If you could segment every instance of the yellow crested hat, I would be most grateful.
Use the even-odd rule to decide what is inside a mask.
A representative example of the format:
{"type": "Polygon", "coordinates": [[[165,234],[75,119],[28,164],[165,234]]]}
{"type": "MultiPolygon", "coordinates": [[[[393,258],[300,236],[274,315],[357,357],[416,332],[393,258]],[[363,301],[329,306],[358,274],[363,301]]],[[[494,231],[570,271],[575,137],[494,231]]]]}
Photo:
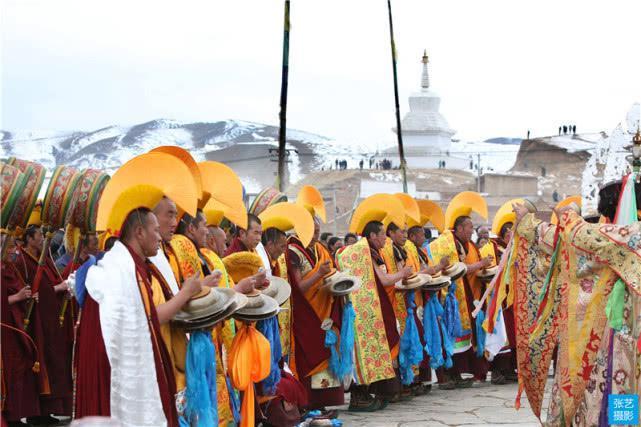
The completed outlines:
{"type": "Polygon", "coordinates": [[[419,206],[417,202],[414,198],[409,195],[405,193],[397,193],[393,195],[400,200],[403,205],[405,211],[406,217],[406,223],[409,226],[410,221],[415,222],[420,221],[421,216],[419,206]]]}
{"type": "MultiPolygon", "coordinates": [[[[174,156],[185,163],[191,172],[196,185],[199,202],[203,197],[203,186],[200,168],[195,160],[187,150],[177,146],[161,146],[153,149],[149,152],[160,152],[174,156]]],[[[202,209],[202,206],[198,207],[202,209]]]]}
{"type": "Polygon", "coordinates": [[[513,204],[526,204],[525,200],[520,198],[516,198],[506,202],[501,206],[495,215],[493,220],[492,227],[492,233],[498,237],[503,226],[507,223],[516,223],[516,215],[513,209],[513,204]]]}
{"type": "Polygon", "coordinates": [[[42,218],[41,218],[43,202],[40,198],[36,203],[31,213],[27,222],[27,227],[31,225],[40,226],[42,225],[42,218]]]}
{"type": "Polygon", "coordinates": [[[80,228],[76,227],[71,224],[67,224],[65,228],[64,242],[65,251],[70,254],[73,254],[80,240],[81,232],[80,228]]]}
{"type": "Polygon", "coordinates": [[[260,256],[252,252],[245,251],[234,253],[224,258],[223,261],[227,273],[230,274],[236,284],[243,279],[254,275],[258,273],[259,269],[264,267],[260,256]]]}
{"type": "Polygon", "coordinates": [[[457,218],[464,216],[469,216],[473,211],[486,220],[488,219],[488,209],[486,200],[477,192],[465,191],[458,194],[452,199],[447,208],[445,215],[445,225],[447,229],[452,229],[457,218]]]}
{"type": "Polygon", "coordinates": [[[428,222],[432,222],[439,232],[443,232],[444,228],[444,214],[442,209],[436,202],[429,200],[416,200],[420,213],[420,221],[414,221],[408,218],[408,227],[421,226],[421,227],[425,226],[428,222]]]}
{"type": "Polygon", "coordinates": [[[400,227],[405,226],[405,211],[402,203],[398,198],[390,194],[379,193],[371,196],[362,201],[353,213],[350,224],[349,231],[360,235],[367,224],[373,221],[381,221],[386,228],[391,222],[400,227]]]}
{"type": "Polygon", "coordinates": [[[284,202],[270,206],[259,215],[262,224],[263,230],[270,228],[275,228],[283,232],[287,232],[294,229],[302,244],[307,247],[313,238],[314,230],[314,219],[306,209],[300,205],[288,202],[284,202]]]}
{"type": "MultiPolygon", "coordinates": [[[[566,198],[558,203],[555,207],[556,210],[572,205],[574,203],[579,209],[579,214],[581,214],[580,209],[582,206],[582,200],[581,196],[576,195],[572,196],[566,198]]],[[[553,211],[550,223],[554,224],[558,224],[558,219],[555,213],[553,211]]]]}
{"type": "MultiPolygon", "coordinates": [[[[100,200],[96,228],[99,232],[111,228],[113,232],[114,223],[111,216],[111,210],[115,208],[123,192],[135,186],[147,186],[152,189],[157,189],[165,196],[170,199],[176,204],[177,208],[194,216],[196,215],[198,194],[196,185],[189,167],[180,159],[172,155],[160,152],[151,152],[133,158],[116,171],[105,187],[100,200]]],[[[116,221],[117,230],[123,224],[116,221]]],[[[140,199],[146,202],[144,197],[140,199]]],[[[126,213],[137,207],[135,206],[126,213]]],[[[155,205],[149,208],[153,209],[155,205]]],[[[144,204],[140,206],[148,206],[144,204]]]]}
{"type": "Polygon", "coordinates": [[[247,214],[243,199],[243,189],[241,181],[233,170],[223,163],[212,161],[205,161],[198,163],[203,183],[203,192],[209,195],[208,200],[205,205],[201,206],[204,212],[209,211],[215,211],[208,214],[215,217],[221,214],[229,220],[243,229],[247,229],[247,214]]]}
{"type": "Polygon", "coordinates": [[[209,226],[216,226],[216,227],[220,226],[224,218],[224,214],[222,210],[217,210],[214,208],[209,208],[210,203],[209,201],[203,210],[203,213],[206,219],[206,225],[209,226]]]}
{"type": "Polygon", "coordinates": [[[151,210],[160,202],[165,195],[163,191],[158,187],[147,184],[135,184],[122,190],[113,202],[100,204],[98,209],[97,226],[98,230],[105,230],[113,235],[118,235],[123,224],[131,212],[139,208],[147,208],[151,210]]]}
{"type": "Polygon", "coordinates": [[[297,196],[296,203],[297,204],[302,206],[314,216],[322,220],[323,223],[326,223],[326,210],[324,201],[322,195],[316,187],[309,185],[305,185],[300,190],[297,196]]]}

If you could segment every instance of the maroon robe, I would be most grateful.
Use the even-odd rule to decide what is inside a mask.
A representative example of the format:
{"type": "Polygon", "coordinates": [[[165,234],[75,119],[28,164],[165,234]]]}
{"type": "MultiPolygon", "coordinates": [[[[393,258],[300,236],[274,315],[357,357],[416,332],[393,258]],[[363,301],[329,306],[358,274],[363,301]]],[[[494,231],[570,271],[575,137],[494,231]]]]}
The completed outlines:
{"type": "Polygon", "coordinates": [[[224,254],[225,257],[237,252],[244,252],[248,251],[248,249],[242,241],[237,237],[235,237],[232,241],[230,245],[226,250],[224,254]]]}
{"type": "MultiPolygon", "coordinates": [[[[445,370],[452,376],[457,377],[463,373],[473,374],[476,380],[482,381],[486,380],[489,364],[485,357],[477,357],[475,351],[477,340],[477,335],[474,323],[471,325],[472,339],[472,347],[463,352],[454,354],[452,358],[454,365],[450,370],[445,370]]],[[[470,318],[474,322],[474,318],[470,315],[474,309],[474,296],[466,274],[462,278],[465,289],[465,293],[468,311],[470,318]]],[[[462,257],[466,257],[468,247],[475,251],[479,250],[473,245],[466,245],[454,236],[458,253],[462,257]]],[[[440,368],[437,372],[439,378],[439,382],[443,382],[443,372],[440,368]]],[[[485,291],[482,289],[481,294],[485,291]]]]}
{"type": "MultiPolygon", "coordinates": [[[[306,249],[300,240],[295,237],[289,237],[288,248],[285,253],[288,273],[288,279],[292,289],[291,296],[293,351],[297,376],[308,392],[308,409],[318,409],[327,406],[338,406],[344,404],[344,392],[342,386],[323,389],[312,389],[310,372],[324,361],[328,360],[331,354],[330,349],[324,346],[325,334],[321,327],[324,319],[320,319],[300,288],[293,273],[301,261],[296,253],[289,247],[294,246],[302,253],[307,256],[307,261],[314,267],[317,261],[313,252],[306,249]]],[[[340,332],[342,316],[342,308],[341,299],[335,298],[333,303],[330,317],[336,330],[340,332]]]]}
{"type": "MultiPolygon", "coordinates": [[[[40,416],[40,388],[39,373],[33,372],[34,363],[38,360],[34,344],[25,336],[17,331],[4,327],[1,332],[3,380],[6,386],[6,399],[1,417],[11,421],[18,421],[22,418],[40,416]]],[[[27,300],[9,305],[8,297],[23,288],[24,285],[17,273],[13,264],[9,262],[0,263],[1,277],[1,319],[3,324],[23,331],[24,308],[27,300]]],[[[32,325],[39,324],[39,319],[32,319],[32,325]]],[[[46,377],[46,367],[42,366],[42,375],[46,377]]],[[[44,383],[43,388],[47,391],[48,383],[44,383]]]]}
{"type": "MultiPolygon", "coordinates": [[[[110,379],[111,373],[100,325],[99,306],[87,293],[79,325],[76,346],[76,399],[75,412],[76,418],[94,415],[105,416],[110,416],[110,379]]],[[[160,325],[155,307],[152,303],[148,314],[157,379],[163,410],[169,427],[178,427],[178,418],[175,405],[176,386],[172,363],[168,352],[160,333],[160,325]]],[[[164,279],[158,276],[157,270],[150,268],[148,261],[144,260],[125,245],[129,250],[136,267],[137,276],[141,279],[142,292],[146,292],[149,302],[153,301],[151,286],[151,274],[163,283],[164,279]]]]}
{"type": "MultiPolygon", "coordinates": [[[[65,297],[63,293],[56,294],[54,286],[60,284],[62,280],[51,258],[47,256],[38,291],[39,299],[32,310],[40,316],[44,341],[43,350],[43,355],[49,375],[50,394],[41,396],[41,410],[43,415],[53,414],[57,415],[70,416],[72,407],[72,378],[71,373],[73,338],[73,318],[68,312],[62,327],[59,323],[59,318],[62,302],[65,297]]],[[[33,290],[33,283],[38,267],[38,260],[21,248],[16,265],[19,272],[25,271],[24,281],[31,285],[33,290]]],[[[68,309],[72,308],[70,303],[68,309]]]]}

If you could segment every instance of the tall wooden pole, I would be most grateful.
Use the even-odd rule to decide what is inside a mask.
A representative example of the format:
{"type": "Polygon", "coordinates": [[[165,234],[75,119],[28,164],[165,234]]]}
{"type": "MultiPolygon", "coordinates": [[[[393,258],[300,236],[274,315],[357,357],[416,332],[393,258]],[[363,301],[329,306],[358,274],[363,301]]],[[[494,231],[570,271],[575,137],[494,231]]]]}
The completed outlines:
{"type": "Polygon", "coordinates": [[[287,158],[286,154],[286,123],[287,105],[288,85],[289,51],[290,14],[290,0],[285,0],[284,21],[283,53],[282,64],[282,75],[280,101],[280,112],[279,116],[280,120],[279,135],[278,166],[277,185],[280,192],[284,192],[287,182],[286,170],[285,166],[287,158]]]}
{"type": "Polygon", "coordinates": [[[391,4],[391,0],[387,0],[388,8],[389,23],[391,47],[394,86],[395,98],[396,122],[400,168],[402,176],[403,186],[403,192],[408,194],[406,163],[402,138],[401,120],[400,116],[399,97],[397,77],[396,53],[393,28],[393,24],[391,4]]]}

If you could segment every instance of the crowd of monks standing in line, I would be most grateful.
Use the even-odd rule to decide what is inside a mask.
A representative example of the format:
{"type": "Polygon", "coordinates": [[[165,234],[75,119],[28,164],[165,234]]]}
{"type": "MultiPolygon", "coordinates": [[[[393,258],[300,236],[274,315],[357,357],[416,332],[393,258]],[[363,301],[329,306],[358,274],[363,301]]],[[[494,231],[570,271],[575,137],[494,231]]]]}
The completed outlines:
{"type": "MultiPolygon", "coordinates": [[[[341,425],[334,407],[343,405],[348,391],[350,412],[373,412],[430,392],[434,383],[441,389],[469,388],[474,382],[517,383],[517,346],[510,286],[498,299],[492,289],[504,268],[503,253],[510,253],[513,228],[536,207],[524,200],[509,201],[499,210],[489,227],[476,228],[472,218],[488,219],[487,204],[480,194],[465,191],[453,198],[445,212],[436,203],[402,194],[377,194],[362,201],[352,215],[349,232],[344,238],[320,239],[326,211],[321,193],[311,185],[302,188],[293,202],[272,187],[261,192],[247,209],[241,182],[231,169],[217,162],[195,162],[187,152],[177,147],[162,147],[128,161],[110,177],[99,171],[57,167],[43,201],[36,201],[44,175],[39,165],[14,158],[2,166],[3,251],[2,256],[2,425],[55,425],[63,418],[109,417],[123,425],[234,425],[295,426],[305,421],[314,425],[341,425]],[[428,239],[426,229],[439,230],[438,238],[428,239]]],[[[558,223],[568,208],[556,213],[558,223]]]]}

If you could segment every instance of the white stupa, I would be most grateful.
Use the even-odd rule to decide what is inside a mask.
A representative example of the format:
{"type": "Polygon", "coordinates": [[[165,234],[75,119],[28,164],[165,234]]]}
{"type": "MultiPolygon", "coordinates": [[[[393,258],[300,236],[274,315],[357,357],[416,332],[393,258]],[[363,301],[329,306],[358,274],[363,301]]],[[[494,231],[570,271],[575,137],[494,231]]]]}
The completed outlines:
{"type": "MultiPolygon", "coordinates": [[[[421,88],[419,92],[412,94],[409,98],[410,111],[404,117],[401,124],[403,140],[406,156],[418,156],[426,154],[444,154],[450,150],[452,142],[452,137],[456,132],[449,125],[446,119],[439,111],[441,98],[430,87],[430,83],[428,67],[429,59],[425,50],[422,59],[423,67],[421,81],[421,88]]],[[[398,129],[393,129],[396,133],[398,129]]]]}
{"type": "MultiPolygon", "coordinates": [[[[425,50],[421,61],[423,65],[420,87],[420,91],[412,94],[409,98],[410,111],[406,114],[401,123],[402,135],[405,157],[408,167],[413,168],[440,168],[442,161],[449,169],[466,169],[470,167],[470,159],[467,155],[451,153],[452,143],[452,137],[456,132],[449,125],[446,119],[439,111],[441,99],[430,87],[430,83],[428,67],[429,59],[425,50]]],[[[396,145],[388,148],[376,156],[377,160],[390,160],[393,167],[397,167],[400,163],[398,156],[398,149],[396,145]]],[[[393,128],[393,132],[397,132],[397,128],[393,128]]]]}

